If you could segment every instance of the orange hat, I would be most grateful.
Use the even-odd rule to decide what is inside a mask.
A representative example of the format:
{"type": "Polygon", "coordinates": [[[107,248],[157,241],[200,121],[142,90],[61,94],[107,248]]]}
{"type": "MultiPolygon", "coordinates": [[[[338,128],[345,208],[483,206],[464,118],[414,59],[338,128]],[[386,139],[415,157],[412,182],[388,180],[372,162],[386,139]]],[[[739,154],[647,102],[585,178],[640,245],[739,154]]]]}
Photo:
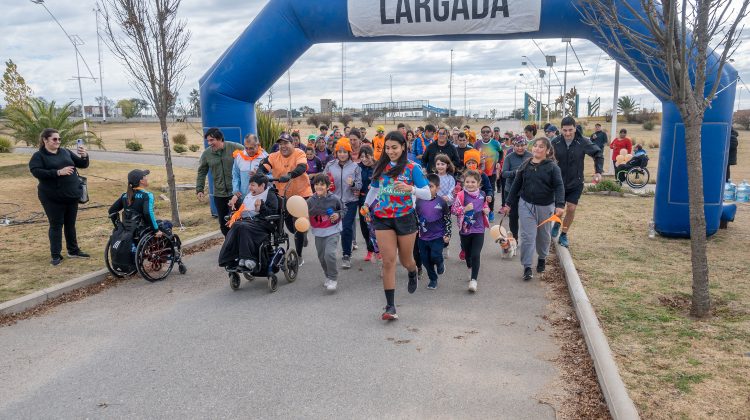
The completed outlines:
{"type": "Polygon", "coordinates": [[[469,140],[472,144],[477,141],[477,136],[476,132],[472,130],[468,130],[467,135],[467,136],[469,140]]]}
{"type": "Polygon", "coordinates": [[[340,137],[336,143],[335,148],[336,152],[342,148],[350,153],[352,153],[352,149],[351,144],[349,138],[345,137],[340,137]]]}
{"type": "Polygon", "coordinates": [[[480,161],[481,155],[479,151],[475,149],[469,149],[464,152],[464,163],[465,165],[468,161],[473,160],[478,164],[480,161]]]}

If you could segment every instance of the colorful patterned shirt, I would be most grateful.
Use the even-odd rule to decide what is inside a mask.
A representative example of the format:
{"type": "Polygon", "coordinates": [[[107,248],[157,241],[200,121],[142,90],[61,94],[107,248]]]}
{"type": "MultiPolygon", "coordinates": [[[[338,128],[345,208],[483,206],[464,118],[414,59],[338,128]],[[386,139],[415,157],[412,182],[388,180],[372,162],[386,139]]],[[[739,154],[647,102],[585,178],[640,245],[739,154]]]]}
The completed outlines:
{"type": "Polygon", "coordinates": [[[389,163],[385,168],[379,179],[371,181],[371,188],[379,188],[377,199],[377,203],[373,210],[375,216],[381,218],[395,218],[404,216],[414,211],[414,199],[411,191],[403,192],[395,189],[394,184],[397,180],[418,188],[422,188],[428,185],[427,181],[420,166],[416,163],[412,161],[408,161],[401,175],[394,179],[386,175],[389,170],[395,166],[393,162],[389,163]]]}
{"type": "Polygon", "coordinates": [[[480,151],[484,164],[483,172],[488,176],[491,176],[496,173],[495,165],[500,162],[503,155],[503,150],[501,145],[496,139],[490,139],[489,143],[484,143],[480,138],[473,146],[480,151]]]}

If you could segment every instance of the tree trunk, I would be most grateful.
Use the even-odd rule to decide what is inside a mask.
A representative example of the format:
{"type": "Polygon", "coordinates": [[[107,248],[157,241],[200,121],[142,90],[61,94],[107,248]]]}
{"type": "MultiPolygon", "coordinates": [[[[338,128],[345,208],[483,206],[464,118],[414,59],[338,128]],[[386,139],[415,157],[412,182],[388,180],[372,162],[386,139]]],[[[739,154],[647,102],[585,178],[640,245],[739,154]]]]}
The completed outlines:
{"type": "Polygon", "coordinates": [[[709,289],[709,274],[707,256],[707,241],[704,205],[703,177],[701,151],[701,125],[702,115],[698,116],[691,116],[684,119],[688,178],[689,209],[691,253],[692,277],[692,296],[691,315],[700,318],[709,316],[711,304],[709,289]]]}
{"type": "Polygon", "coordinates": [[[169,195],[172,218],[172,223],[176,226],[180,226],[181,224],[178,207],[177,195],[174,172],[172,163],[170,145],[166,120],[166,117],[159,117],[162,134],[162,139],[164,151],[165,164],[167,175],[167,180],[169,191],[169,195]]]}

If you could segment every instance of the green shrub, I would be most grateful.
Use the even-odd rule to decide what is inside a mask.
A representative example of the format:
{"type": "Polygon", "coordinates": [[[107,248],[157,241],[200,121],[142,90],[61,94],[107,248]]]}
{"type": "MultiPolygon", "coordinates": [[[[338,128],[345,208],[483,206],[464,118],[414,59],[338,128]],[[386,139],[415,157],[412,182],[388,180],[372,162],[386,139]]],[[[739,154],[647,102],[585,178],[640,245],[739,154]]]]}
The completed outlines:
{"type": "Polygon", "coordinates": [[[257,131],[256,135],[257,135],[263,148],[270,151],[276,140],[283,130],[283,128],[270,113],[262,111],[260,107],[256,107],[256,119],[257,123],[256,127],[257,131]]]}
{"type": "Polygon", "coordinates": [[[173,151],[177,153],[184,153],[188,150],[186,146],[181,144],[174,144],[173,147],[173,151]]]}
{"type": "Polygon", "coordinates": [[[622,186],[613,179],[602,179],[598,184],[592,185],[586,187],[586,192],[592,192],[609,191],[622,192],[622,186]]]}
{"type": "Polygon", "coordinates": [[[656,124],[652,121],[650,120],[643,123],[643,129],[650,131],[654,129],[655,125],[656,124]]]}
{"type": "Polygon", "coordinates": [[[182,133],[177,133],[179,134],[175,134],[172,138],[173,143],[179,145],[187,145],[187,139],[186,135],[182,133]]]}
{"type": "Polygon", "coordinates": [[[101,139],[93,132],[84,130],[84,119],[73,118],[74,110],[70,101],[59,108],[55,101],[48,102],[39,98],[29,98],[26,106],[21,108],[13,106],[6,109],[5,114],[7,121],[5,125],[12,137],[18,142],[23,142],[28,146],[34,146],[38,145],[40,133],[46,128],[52,127],[58,130],[61,138],[61,147],[74,147],[78,138],[87,138],[87,146],[94,145],[103,150],[104,145],[101,139]]]}
{"type": "Polygon", "coordinates": [[[200,150],[200,146],[195,144],[189,146],[189,150],[192,152],[196,152],[200,150]]]}
{"type": "Polygon", "coordinates": [[[125,147],[129,150],[134,151],[139,151],[143,149],[143,147],[141,143],[136,140],[131,140],[126,143],[125,147]]]}
{"type": "Polygon", "coordinates": [[[13,143],[9,138],[5,137],[0,137],[0,153],[10,153],[13,151],[14,145],[13,143]]]}

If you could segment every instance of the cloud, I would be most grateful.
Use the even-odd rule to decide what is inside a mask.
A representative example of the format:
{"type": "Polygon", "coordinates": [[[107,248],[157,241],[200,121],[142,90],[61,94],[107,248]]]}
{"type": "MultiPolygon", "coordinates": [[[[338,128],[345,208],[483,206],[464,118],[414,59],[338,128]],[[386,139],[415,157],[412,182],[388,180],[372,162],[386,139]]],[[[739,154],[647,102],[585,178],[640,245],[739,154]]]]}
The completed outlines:
{"type": "MultiPolygon", "coordinates": [[[[345,43],[344,106],[359,107],[365,103],[389,101],[393,76],[393,100],[428,100],[434,105],[446,107],[449,102],[462,113],[465,107],[482,115],[492,108],[506,113],[523,103],[523,92],[537,96],[538,78],[534,71],[520,65],[522,60],[529,60],[537,66],[545,66],[543,53],[557,56],[556,77],[552,75],[550,93],[553,100],[561,91],[560,83],[564,78],[565,44],[558,39],[539,40],[515,40],[510,41],[345,43]],[[450,49],[454,50],[452,92],[450,84],[450,49]]],[[[74,48],[43,7],[25,0],[5,8],[0,18],[4,41],[0,46],[0,60],[12,59],[37,95],[63,102],[78,100],[74,48]]],[[[192,36],[188,53],[189,61],[180,95],[184,100],[190,90],[197,88],[199,78],[247,27],[268,1],[251,0],[240,3],[232,0],[184,0],[180,10],[180,17],[185,19],[192,36]]],[[[341,101],[341,44],[318,44],[309,49],[290,69],[293,107],[306,105],[318,108],[321,97],[341,101]]],[[[581,69],[572,51],[568,51],[568,70],[567,87],[577,87],[583,109],[588,99],[601,97],[601,112],[612,108],[615,63],[590,42],[575,39],[572,43],[586,73],[576,72],[581,69]]],[[[81,52],[95,77],[100,76],[97,60],[96,19],[92,2],[63,2],[50,0],[45,3],[70,34],[77,34],[84,42],[81,52]]],[[[115,99],[139,96],[129,83],[128,75],[106,46],[102,43],[102,71],[105,96],[115,99]]],[[[630,75],[621,71],[620,94],[633,96],[645,107],[659,106],[659,102],[630,75]]],[[[743,43],[735,56],[735,66],[743,76],[750,72],[750,63],[742,59],[750,50],[750,34],[743,34],[743,43]]],[[[274,108],[286,108],[288,104],[287,78],[285,74],[274,84],[274,108]]],[[[99,82],[83,78],[84,101],[90,105],[99,94],[99,82]]],[[[547,100],[547,79],[541,97],[547,100]]],[[[90,76],[81,62],[82,77],[90,76]]]]}

